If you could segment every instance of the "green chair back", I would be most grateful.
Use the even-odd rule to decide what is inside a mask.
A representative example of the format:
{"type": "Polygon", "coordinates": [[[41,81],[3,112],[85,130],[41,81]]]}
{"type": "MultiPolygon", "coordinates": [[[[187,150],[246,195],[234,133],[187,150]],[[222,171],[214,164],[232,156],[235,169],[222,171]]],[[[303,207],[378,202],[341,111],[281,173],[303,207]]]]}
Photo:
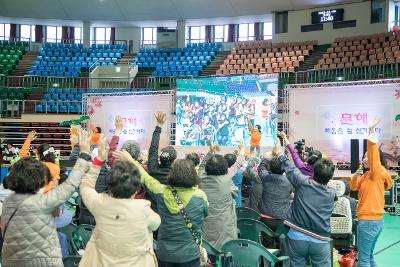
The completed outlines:
{"type": "Polygon", "coordinates": [[[226,255],[232,255],[234,267],[255,267],[260,266],[261,258],[263,258],[269,262],[272,267],[274,267],[278,262],[283,262],[284,266],[289,263],[289,257],[285,256],[277,257],[271,253],[265,248],[261,245],[255,242],[248,240],[238,239],[240,240],[231,240],[224,244],[222,248],[222,252],[226,255]]]}
{"type": "Polygon", "coordinates": [[[79,266],[79,265],[81,258],[80,256],[69,256],[65,259],[64,260],[64,267],[75,267],[79,266]]]}
{"type": "Polygon", "coordinates": [[[216,258],[216,262],[215,263],[217,267],[219,267],[221,266],[221,262],[222,252],[217,249],[214,247],[207,241],[203,239],[202,242],[202,246],[207,252],[208,256],[210,255],[215,257],[216,258]]]}
{"type": "Polygon", "coordinates": [[[85,249],[86,246],[89,241],[93,231],[95,227],[91,225],[85,224],[80,224],[72,233],[72,237],[71,237],[73,248],[74,246],[75,251],[77,251],[81,249],[85,249]]]}
{"type": "Polygon", "coordinates": [[[259,220],[260,216],[260,213],[255,210],[251,209],[252,208],[243,207],[239,207],[241,208],[236,208],[236,213],[238,221],[240,219],[248,218],[252,219],[259,220]]]}
{"type": "Polygon", "coordinates": [[[245,219],[241,219],[237,221],[237,226],[239,230],[239,235],[241,239],[251,240],[252,241],[256,242],[261,243],[261,233],[264,233],[269,237],[273,239],[276,237],[275,233],[263,223],[257,220],[246,218],[245,219]]]}

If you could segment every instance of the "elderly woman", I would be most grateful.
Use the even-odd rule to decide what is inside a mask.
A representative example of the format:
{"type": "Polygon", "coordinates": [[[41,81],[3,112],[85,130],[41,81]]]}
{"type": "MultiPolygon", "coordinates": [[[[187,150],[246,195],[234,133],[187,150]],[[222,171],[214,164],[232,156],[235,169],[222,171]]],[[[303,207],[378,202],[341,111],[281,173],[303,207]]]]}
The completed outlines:
{"type": "Polygon", "coordinates": [[[150,176],[137,161],[132,158],[126,151],[114,153],[117,159],[129,162],[139,170],[142,182],[147,189],[151,196],[156,202],[162,223],[158,232],[158,240],[156,253],[160,267],[200,267],[200,261],[199,242],[201,242],[201,229],[204,219],[208,213],[208,204],[206,194],[198,188],[198,176],[194,165],[191,160],[183,159],[179,159],[174,161],[172,168],[167,178],[167,185],[163,185],[157,180],[150,176]]]}
{"type": "Polygon", "coordinates": [[[153,249],[153,232],[157,229],[160,224],[160,218],[155,212],[151,210],[149,201],[140,199],[134,199],[137,192],[140,187],[140,173],[137,167],[125,161],[115,163],[108,172],[106,179],[110,194],[104,193],[98,193],[95,189],[96,181],[102,166],[107,156],[106,147],[106,143],[103,138],[99,143],[98,155],[93,161],[89,171],[83,180],[80,188],[83,201],[96,220],[96,227],[88,243],[83,257],[79,266],[96,266],[100,267],[117,266],[121,267],[126,266],[149,266],[147,267],[157,266],[157,261],[153,249]]]}
{"type": "Polygon", "coordinates": [[[62,184],[49,191],[47,194],[43,194],[45,183],[46,185],[46,166],[41,162],[31,157],[25,157],[14,164],[8,177],[8,182],[9,189],[15,191],[4,202],[1,218],[2,232],[4,239],[2,253],[2,266],[23,267],[47,267],[63,267],[62,256],[53,213],[60,205],[68,200],[79,185],[83,176],[89,170],[90,150],[90,135],[84,132],[80,137],[81,155],[68,179],[62,184]]]}
{"type": "Polygon", "coordinates": [[[204,235],[204,239],[210,242],[216,249],[221,249],[224,243],[231,240],[236,239],[238,235],[237,230],[237,221],[235,205],[235,201],[232,195],[232,178],[238,171],[244,161],[244,144],[242,143],[239,148],[239,155],[235,163],[229,169],[228,161],[221,155],[213,154],[219,150],[218,146],[211,147],[210,151],[204,159],[200,166],[200,187],[206,194],[210,204],[209,211],[209,215],[204,222],[203,229],[204,235]]]}

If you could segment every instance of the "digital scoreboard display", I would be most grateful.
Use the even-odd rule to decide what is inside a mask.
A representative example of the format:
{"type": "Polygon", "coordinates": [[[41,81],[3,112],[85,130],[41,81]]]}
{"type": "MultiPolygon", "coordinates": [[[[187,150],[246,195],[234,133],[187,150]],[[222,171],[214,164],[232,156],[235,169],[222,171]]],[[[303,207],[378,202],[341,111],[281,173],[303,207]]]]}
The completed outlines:
{"type": "Polygon", "coordinates": [[[344,9],[332,9],[330,10],[324,10],[312,12],[312,24],[326,23],[329,22],[343,21],[343,19],[344,9]]]}

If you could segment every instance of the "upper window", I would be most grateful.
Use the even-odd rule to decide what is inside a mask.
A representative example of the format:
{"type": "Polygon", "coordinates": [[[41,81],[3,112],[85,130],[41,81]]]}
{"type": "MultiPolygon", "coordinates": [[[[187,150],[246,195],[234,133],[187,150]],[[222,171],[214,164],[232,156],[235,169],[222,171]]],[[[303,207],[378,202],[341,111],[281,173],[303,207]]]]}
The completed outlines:
{"type": "Polygon", "coordinates": [[[273,33],[272,26],[272,22],[265,22],[263,25],[263,39],[265,40],[272,39],[272,31],[273,33]]]}
{"type": "Polygon", "coordinates": [[[20,25],[20,35],[21,41],[29,41],[34,39],[35,37],[35,26],[33,25],[20,25]]]}
{"type": "Polygon", "coordinates": [[[142,29],[141,37],[142,45],[156,45],[157,43],[157,29],[155,26],[154,28],[147,27],[142,29]]]}
{"type": "Polygon", "coordinates": [[[50,26],[46,26],[46,42],[50,42],[54,43],[57,42],[61,42],[62,38],[62,27],[50,26]]]}
{"type": "Polygon", "coordinates": [[[215,26],[214,27],[214,42],[226,42],[228,41],[228,37],[229,25],[217,25],[215,26]]]}
{"type": "Polygon", "coordinates": [[[74,30],[74,39],[76,43],[82,43],[82,34],[83,28],[81,27],[75,27],[74,30]]]}
{"type": "Polygon", "coordinates": [[[10,24],[0,24],[0,40],[8,40],[10,35],[10,24]]]}
{"type": "Polygon", "coordinates": [[[107,28],[95,28],[95,43],[98,44],[107,44],[110,42],[111,34],[111,28],[109,27],[105,27],[107,28]]]}
{"type": "Polygon", "coordinates": [[[205,26],[193,26],[189,27],[189,43],[204,43],[205,41],[205,26]]]}
{"type": "Polygon", "coordinates": [[[250,23],[248,24],[239,24],[239,28],[238,41],[242,41],[253,40],[255,39],[254,34],[254,23],[250,23]]]}

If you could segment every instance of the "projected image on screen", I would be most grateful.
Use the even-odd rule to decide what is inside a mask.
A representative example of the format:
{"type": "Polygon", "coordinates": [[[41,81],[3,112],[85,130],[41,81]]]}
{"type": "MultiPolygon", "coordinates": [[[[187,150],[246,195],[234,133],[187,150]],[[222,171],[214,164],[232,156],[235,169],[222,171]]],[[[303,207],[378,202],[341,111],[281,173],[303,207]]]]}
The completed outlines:
{"type": "Polygon", "coordinates": [[[224,146],[238,146],[243,139],[249,147],[250,137],[250,130],[248,120],[250,120],[253,126],[260,125],[262,134],[261,142],[261,146],[273,146],[277,132],[277,77],[269,75],[247,75],[245,76],[234,76],[177,80],[177,87],[176,118],[176,145],[197,146],[204,146],[209,144],[209,140],[212,138],[214,142],[224,146]]]}

